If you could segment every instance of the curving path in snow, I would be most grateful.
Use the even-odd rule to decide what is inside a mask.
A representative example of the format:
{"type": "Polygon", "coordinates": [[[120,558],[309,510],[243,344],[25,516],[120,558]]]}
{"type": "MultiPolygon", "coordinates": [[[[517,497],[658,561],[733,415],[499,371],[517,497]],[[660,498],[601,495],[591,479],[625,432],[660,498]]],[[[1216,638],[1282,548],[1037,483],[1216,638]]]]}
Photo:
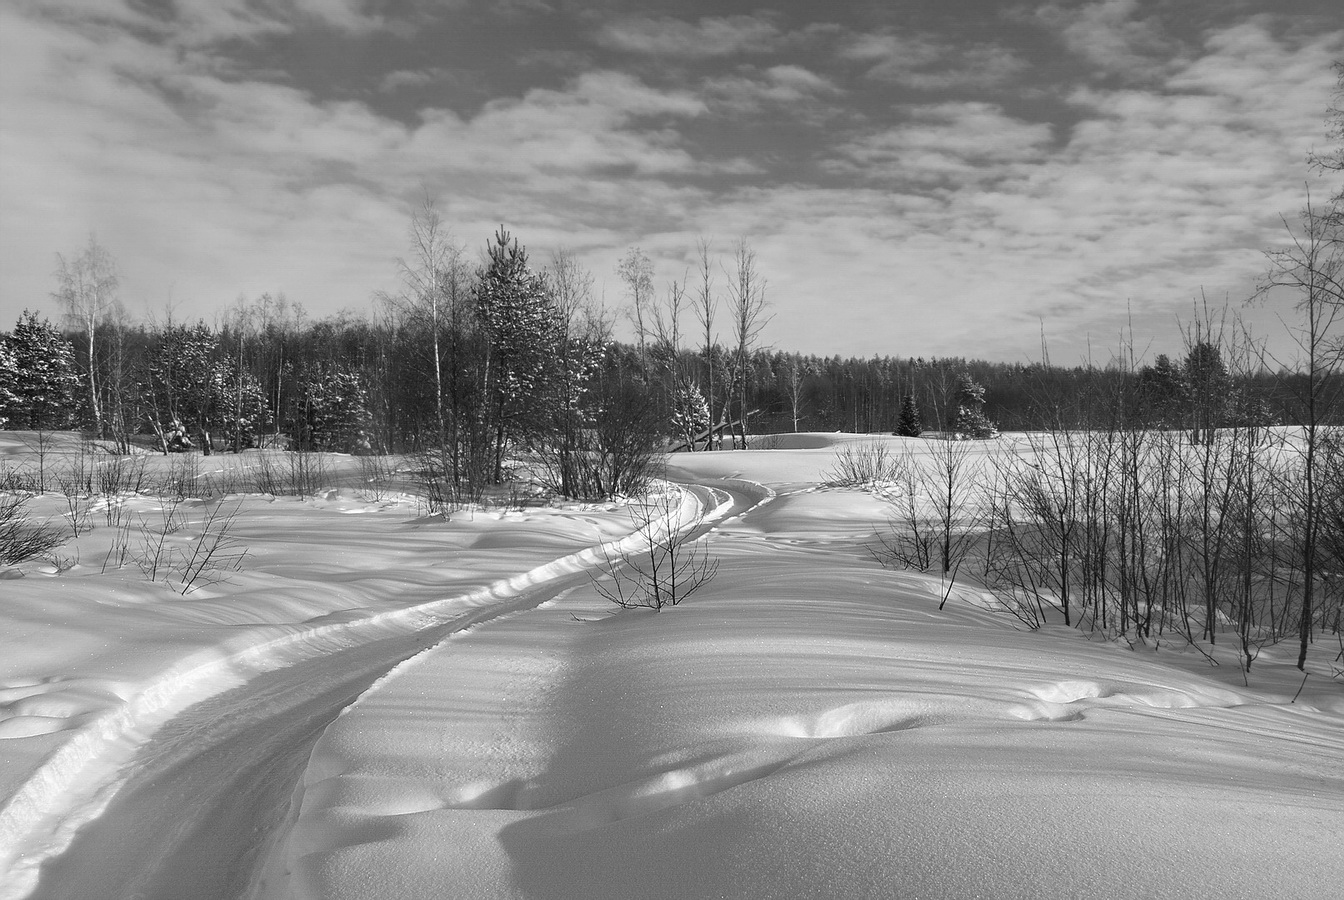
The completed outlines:
{"type": "Polygon", "coordinates": [[[623,538],[586,511],[453,526],[420,519],[331,531],[356,505],[269,507],[303,548],[260,559],[226,594],[147,609],[141,596],[97,595],[113,612],[94,624],[139,635],[98,637],[72,620],[53,631],[56,581],[24,583],[30,634],[76,641],[62,669],[0,667],[0,749],[62,746],[0,807],[0,896],[32,896],[371,900],[451,896],[529,900],[757,898],[961,898],[1334,897],[1343,878],[1344,692],[1322,645],[1306,687],[1281,648],[1265,647],[1247,686],[1233,664],[1215,668],[1178,644],[1131,648],[1058,626],[1025,632],[970,590],[940,609],[937,579],[879,569],[865,550],[887,511],[870,493],[817,488],[842,436],[810,435],[795,449],[688,455],[676,458],[677,478],[713,486],[691,489],[716,515],[700,531],[722,564],[716,579],[688,602],[665,612],[616,611],[588,589],[586,569],[601,558],[579,535],[623,538]],[[152,649],[141,632],[172,612],[188,652],[170,672],[135,664],[126,648],[152,649]],[[244,620],[275,603],[288,623],[262,629],[244,620]],[[388,576],[387,562],[429,558],[433,565],[388,576]],[[313,596],[293,586],[310,566],[313,596]]]}
{"type": "MultiPolygon", "coordinates": [[[[458,631],[536,606],[589,581],[589,569],[606,557],[596,545],[463,595],[382,614],[321,625],[166,673],[148,692],[156,701],[142,704],[141,715],[118,708],[115,721],[66,746],[70,773],[60,796],[45,796],[47,810],[17,823],[19,803],[7,806],[17,854],[0,896],[24,896],[36,881],[35,898],[135,897],[140,898],[234,898],[242,895],[286,820],[290,796],[302,776],[314,742],[339,713],[393,667],[458,631]],[[199,686],[201,669],[227,671],[240,685],[193,703],[216,688],[199,686]]],[[[756,501],[744,490],[692,486],[670,527],[684,527],[704,510],[711,520],[739,512],[756,501]]],[[[51,762],[24,786],[30,794],[41,794],[45,782],[60,779],[62,766],[51,762]]],[[[608,549],[634,546],[636,535],[607,542],[608,549]]]]}

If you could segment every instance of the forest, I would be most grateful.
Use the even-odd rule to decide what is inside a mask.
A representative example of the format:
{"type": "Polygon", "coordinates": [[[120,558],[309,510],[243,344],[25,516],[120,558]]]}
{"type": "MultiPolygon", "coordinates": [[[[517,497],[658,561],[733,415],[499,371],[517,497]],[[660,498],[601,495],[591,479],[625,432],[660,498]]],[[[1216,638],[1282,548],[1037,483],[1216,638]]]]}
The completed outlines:
{"type": "Polygon", "coordinates": [[[635,341],[613,340],[616,314],[593,301],[593,276],[562,250],[537,267],[523,243],[500,228],[474,269],[429,204],[411,222],[412,261],[398,261],[404,290],[375,297],[367,314],[346,313],[314,321],[282,295],[241,298],[213,321],[131,322],[116,299],[116,262],[96,241],[61,266],[59,298],[67,315],[57,324],[28,311],[0,340],[0,427],[29,430],[79,429],[126,447],[135,442],[162,450],[238,451],[263,445],[369,454],[435,454],[453,494],[467,496],[506,479],[505,460],[520,452],[545,458],[560,494],[601,497],[628,488],[642,448],[694,450],[748,446],[748,436],[807,430],[990,437],[998,430],[1133,428],[1199,432],[1226,427],[1339,423],[1341,372],[1325,352],[1307,369],[1274,365],[1228,309],[1209,311],[1183,331],[1187,354],[1142,362],[1120,348],[1102,365],[1023,364],[950,357],[816,357],[769,347],[763,339],[770,312],[752,249],[739,240],[727,266],[702,241],[695,283],[673,283],[658,297],[648,257],[634,247],[620,264],[635,341]]]}

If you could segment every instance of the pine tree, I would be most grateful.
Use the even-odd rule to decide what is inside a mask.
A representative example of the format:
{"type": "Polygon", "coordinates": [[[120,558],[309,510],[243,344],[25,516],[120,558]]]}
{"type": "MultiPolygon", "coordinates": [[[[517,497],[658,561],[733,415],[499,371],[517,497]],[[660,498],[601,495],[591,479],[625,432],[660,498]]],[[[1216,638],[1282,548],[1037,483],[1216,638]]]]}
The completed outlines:
{"type": "Polygon", "coordinates": [[[562,344],[563,328],[544,278],[530,268],[526,250],[501,227],[487,250],[489,260],[474,289],[478,318],[488,346],[483,374],[484,388],[494,439],[494,481],[502,481],[504,448],[509,439],[525,441],[545,427],[547,403],[558,370],[557,349],[562,344]]]}
{"type": "Polygon", "coordinates": [[[1212,443],[1215,431],[1225,412],[1229,387],[1229,378],[1218,347],[1206,340],[1199,340],[1189,350],[1184,367],[1185,383],[1188,387],[1191,418],[1192,443],[1212,443]]]}
{"type": "Polygon", "coordinates": [[[962,439],[973,440],[991,439],[997,436],[997,430],[993,423],[986,418],[983,411],[985,388],[973,380],[968,373],[962,373],[959,377],[956,392],[957,411],[953,429],[962,439]]]}
{"type": "Polygon", "coordinates": [[[360,452],[369,450],[369,432],[373,426],[368,404],[368,393],[358,373],[327,365],[318,365],[303,382],[302,420],[292,424],[296,445],[301,448],[342,452],[360,452]]]}
{"type": "Polygon", "coordinates": [[[255,438],[272,419],[264,390],[256,376],[240,367],[237,362],[224,359],[215,363],[210,381],[212,425],[229,438],[235,451],[255,446],[255,438]]]}
{"type": "Polygon", "coordinates": [[[14,400],[9,404],[7,415],[10,427],[35,430],[56,430],[70,428],[73,422],[79,380],[72,346],[45,319],[39,322],[35,313],[25,310],[11,334],[5,340],[15,378],[13,389],[14,400]]]}
{"type": "Polygon", "coordinates": [[[1187,391],[1184,375],[1181,369],[1174,364],[1166,354],[1159,354],[1152,366],[1144,366],[1139,373],[1139,393],[1146,422],[1159,427],[1168,427],[1176,420],[1186,403],[1187,391]]]}
{"type": "Polygon", "coordinates": [[[672,424],[674,433],[685,440],[688,449],[693,449],[695,438],[705,432],[710,427],[710,410],[703,394],[695,383],[678,379],[674,387],[672,424]]]}
{"type": "Polygon", "coordinates": [[[919,409],[914,394],[907,394],[902,399],[902,403],[895,434],[899,436],[910,437],[919,437],[923,430],[922,422],[919,409]]]}
{"type": "Polygon", "coordinates": [[[155,413],[154,424],[161,437],[169,431],[180,431],[198,436],[203,450],[209,453],[211,429],[216,425],[214,404],[217,394],[213,384],[218,338],[203,321],[191,326],[171,325],[163,331],[159,345],[150,364],[150,385],[155,413]]]}
{"type": "Polygon", "coordinates": [[[18,414],[19,406],[18,384],[19,376],[17,360],[6,335],[0,335],[0,427],[6,425],[10,418],[18,414]]]}

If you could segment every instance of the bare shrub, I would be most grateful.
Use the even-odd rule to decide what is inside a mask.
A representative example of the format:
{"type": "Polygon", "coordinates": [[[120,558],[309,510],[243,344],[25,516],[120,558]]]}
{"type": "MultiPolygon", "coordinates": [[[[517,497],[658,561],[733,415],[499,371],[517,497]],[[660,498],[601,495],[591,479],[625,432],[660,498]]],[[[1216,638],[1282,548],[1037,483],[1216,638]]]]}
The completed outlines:
{"type": "Polygon", "coordinates": [[[157,581],[161,573],[171,570],[175,549],[168,539],[184,528],[185,522],[179,511],[183,498],[165,498],[159,510],[160,518],[157,529],[142,517],[139,523],[141,542],[136,563],[148,580],[157,581]]]}
{"type": "Polygon", "coordinates": [[[146,462],[145,457],[115,454],[98,464],[95,471],[96,490],[107,499],[129,494],[139,494],[144,487],[146,479],[146,462]]]}
{"type": "Polygon", "coordinates": [[[35,470],[32,474],[36,482],[34,489],[38,493],[45,493],[48,488],[48,462],[55,452],[55,440],[53,434],[43,431],[37,431],[20,439],[31,454],[35,462],[35,470]]]}
{"type": "Polygon", "coordinates": [[[908,453],[898,452],[886,443],[872,442],[863,444],[845,444],[837,453],[835,462],[823,475],[826,485],[836,487],[856,487],[873,486],[902,481],[905,477],[910,464],[908,453]]]}
{"type": "Polygon", "coordinates": [[[241,508],[241,500],[229,507],[222,503],[214,503],[207,511],[200,527],[200,531],[188,550],[181,555],[181,564],[175,569],[179,592],[185,595],[199,588],[226,580],[228,573],[239,569],[248,551],[234,533],[233,528],[241,508]]]}
{"type": "Polygon", "coordinates": [[[26,510],[30,497],[14,493],[2,493],[0,497],[0,564],[11,565],[48,554],[67,540],[67,535],[63,530],[47,525],[35,525],[30,523],[26,510]]]}
{"type": "Polygon", "coordinates": [[[284,482],[280,465],[274,453],[268,449],[263,449],[256,454],[254,463],[250,469],[250,475],[251,487],[255,492],[275,497],[281,495],[284,490],[284,482]]]}
{"type": "Polygon", "coordinates": [[[195,452],[173,454],[170,458],[169,468],[166,476],[156,490],[159,495],[178,501],[195,496],[199,490],[200,468],[200,458],[195,452]]]}
{"type": "Polygon", "coordinates": [[[93,503],[93,488],[92,461],[87,449],[88,444],[81,444],[79,450],[69,461],[67,467],[55,476],[55,483],[66,502],[67,510],[65,517],[69,523],[73,536],[77,537],[90,528],[90,515],[93,503]]]}
{"type": "MultiPolygon", "coordinates": [[[[926,461],[917,460],[907,447],[896,453],[860,448],[860,452],[840,462],[847,467],[838,474],[860,477],[879,476],[889,486],[884,495],[889,507],[888,532],[877,536],[877,544],[869,548],[874,559],[887,568],[914,569],[922,572],[937,571],[942,583],[940,610],[947,602],[988,521],[981,506],[972,501],[971,490],[979,485],[982,468],[971,456],[972,445],[963,442],[931,441],[926,461]]],[[[867,445],[886,451],[885,444],[867,445]]]]}
{"type": "Polygon", "coordinates": [[[641,547],[614,555],[604,546],[605,562],[600,568],[607,580],[593,580],[595,588],[603,598],[622,608],[648,608],[657,611],[664,607],[677,605],[711,580],[717,573],[719,561],[710,557],[704,543],[696,539],[695,533],[703,522],[703,513],[688,525],[678,528],[676,520],[681,504],[680,492],[668,492],[650,497],[631,507],[631,517],[641,541],[641,547]]]}
{"type": "Polygon", "coordinates": [[[360,480],[363,486],[360,490],[360,496],[367,501],[380,502],[391,487],[392,479],[396,472],[392,458],[384,455],[369,454],[357,456],[360,474],[360,480]]]}
{"type": "Polygon", "coordinates": [[[313,497],[327,484],[329,477],[325,456],[320,452],[299,449],[287,452],[286,459],[288,466],[286,492],[299,497],[313,497]]]}

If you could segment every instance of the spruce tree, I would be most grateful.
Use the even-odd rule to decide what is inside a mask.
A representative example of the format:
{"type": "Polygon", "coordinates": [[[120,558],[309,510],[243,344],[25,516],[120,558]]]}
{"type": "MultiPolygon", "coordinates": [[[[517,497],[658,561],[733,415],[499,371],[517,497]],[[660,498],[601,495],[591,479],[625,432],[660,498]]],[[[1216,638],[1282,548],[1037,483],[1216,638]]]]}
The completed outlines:
{"type": "Polygon", "coordinates": [[[79,384],[72,346],[45,319],[39,322],[35,313],[25,310],[11,334],[5,340],[15,377],[13,389],[14,399],[9,406],[9,427],[36,430],[57,430],[70,428],[74,421],[75,399],[79,384]]]}
{"type": "Polygon", "coordinates": [[[963,373],[959,378],[956,395],[957,409],[953,429],[958,436],[967,440],[980,440],[991,439],[997,436],[997,428],[986,417],[983,411],[985,388],[973,380],[968,373],[963,373]]]}
{"type": "Polygon", "coordinates": [[[919,409],[914,394],[903,395],[901,408],[895,433],[897,436],[912,437],[919,437],[923,430],[922,422],[919,409]]]}
{"type": "Polygon", "coordinates": [[[6,336],[0,334],[0,427],[5,426],[10,418],[18,414],[19,406],[18,385],[19,377],[17,360],[6,336]]]}

